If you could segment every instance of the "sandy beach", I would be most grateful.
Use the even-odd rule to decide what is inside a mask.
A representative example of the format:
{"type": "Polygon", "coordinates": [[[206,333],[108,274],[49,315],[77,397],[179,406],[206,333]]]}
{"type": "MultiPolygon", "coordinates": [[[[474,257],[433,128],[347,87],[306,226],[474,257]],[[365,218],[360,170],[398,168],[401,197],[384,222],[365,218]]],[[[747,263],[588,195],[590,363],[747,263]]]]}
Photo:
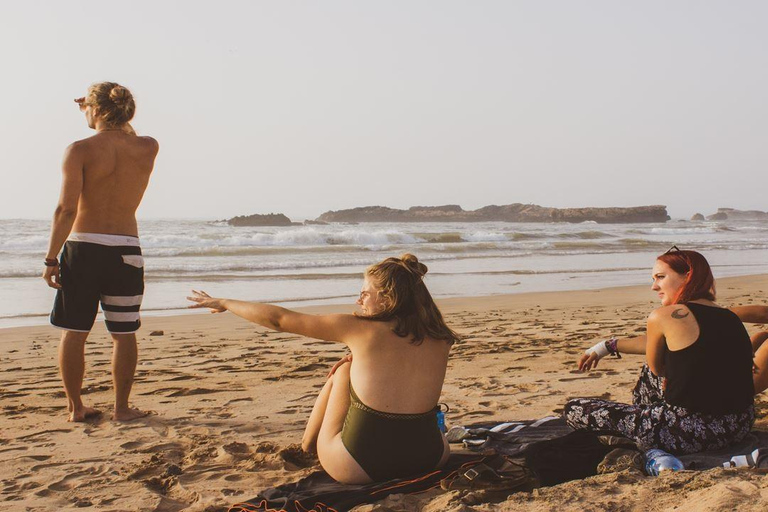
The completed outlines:
{"type": "MultiPolygon", "coordinates": [[[[0,482],[0,511],[41,511],[83,508],[114,511],[223,511],[231,504],[251,498],[262,489],[301,478],[318,468],[317,461],[297,449],[306,420],[329,367],[347,352],[343,345],[278,333],[269,333],[232,315],[199,314],[169,317],[145,317],[139,340],[140,357],[132,404],[155,414],[127,424],[108,420],[113,397],[110,370],[111,344],[103,324],[97,324],[86,348],[85,402],[104,411],[101,417],[85,424],[68,424],[64,393],[57,369],[58,331],[49,326],[0,329],[0,482]]],[[[656,305],[654,293],[645,286],[597,290],[449,299],[439,302],[449,324],[464,337],[453,350],[442,400],[452,408],[445,419],[450,426],[486,420],[530,419],[560,413],[567,397],[598,396],[627,401],[642,361],[638,356],[604,360],[595,372],[583,374],[575,370],[577,357],[597,339],[643,332],[647,315],[656,305]]],[[[764,510],[768,508],[768,473],[764,470],[718,470],[687,472],[652,478],[626,472],[600,476],[513,496],[499,504],[483,503],[483,494],[458,492],[389,497],[380,503],[358,507],[366,511],[423,510],[427,511],[552,510],[764,510]]],[[[719,279],[718,302],[723,305],[758,304],[766,302],[768,275],[719,279]]],[[[768,429],[768,396],[757,398],[758,429],[768,429]]],[[[305,308],[310,312],[353,311],[352,306],[305,308]]]]}

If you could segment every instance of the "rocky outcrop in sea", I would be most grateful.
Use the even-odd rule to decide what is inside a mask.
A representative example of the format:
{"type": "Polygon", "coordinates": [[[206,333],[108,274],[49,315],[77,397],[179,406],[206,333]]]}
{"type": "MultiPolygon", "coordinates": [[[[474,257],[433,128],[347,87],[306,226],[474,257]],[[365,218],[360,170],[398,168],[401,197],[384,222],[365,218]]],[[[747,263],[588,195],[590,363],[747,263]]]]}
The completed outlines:
{"type": "Polygon", "coordinates": [[[226,221],[229,225],[236,226],[256,226],[260,227],[265,226],[290,226],[295,224],[288,217],[283,214],[256,214],[245,216],[239,216],[229,219],[226,221]]]}
{"type": "Polygon", "coordinates": [[[730,208],[719,208],[716,213],[706,216],[707,220],[721,221],[728,220],[768,220],[768,212],[766,212],[755,210],[741,210],[730,208]]]}
{"type": "Polygon", "coordinates": [[[344,210],[324,212],[317,220],[324,222],[360,223],[364,222],[485,222],[492,221],[515,222],[567,222],[576,223],[590,221],[607,224],[614,223],[663,223],[670,219],[665,206],[658,205],[633,207],[583,208],[553,208],[530,204],[515,203],[507,205],[492,205],[469,211],[462,209],[459,205],[429,206],[415,206],[405,210],[379,206],[361,207],[344,210]]]}

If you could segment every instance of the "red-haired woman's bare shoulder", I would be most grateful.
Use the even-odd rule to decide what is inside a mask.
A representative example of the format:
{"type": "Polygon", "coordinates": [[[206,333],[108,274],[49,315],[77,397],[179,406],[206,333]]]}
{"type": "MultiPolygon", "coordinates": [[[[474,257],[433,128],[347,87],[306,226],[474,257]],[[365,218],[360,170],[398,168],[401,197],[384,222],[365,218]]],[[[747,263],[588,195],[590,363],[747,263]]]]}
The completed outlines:
{"type": "Polygon", "coordinates": [[[689,308],[684,304],[672,304],[670,305],[662,306],[651,312],[648,318],[648,322],[662,322],[668,320],[681,320],[691,315],[689,308]]]}

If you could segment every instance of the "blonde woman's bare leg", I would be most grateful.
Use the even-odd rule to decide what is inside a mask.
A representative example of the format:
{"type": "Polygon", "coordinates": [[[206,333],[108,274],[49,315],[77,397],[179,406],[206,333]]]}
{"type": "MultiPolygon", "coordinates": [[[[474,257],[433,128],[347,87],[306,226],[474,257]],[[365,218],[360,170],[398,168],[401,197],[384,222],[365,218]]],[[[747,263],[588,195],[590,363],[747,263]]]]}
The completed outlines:
{"type": "Polygon", "coordinates": [[[317,452],[317,441],[318,437],[326,411],[328,402],[333,384],[333,376],[327,379],[316,400],[306,426],[302,441],[302,450],[306,452],[313,453],[317,452]]]}
{"type": "Polygon", "coordinates": [[[324,470],[333,478],[341,483],[354,484],[371,483],[371,479],[349,453],[343,444],[341,437],[341,433],[350,403],[350,391],[349,378],[351,363],[345,363],[337,369],[332,378],[333,382],[331,388],[325,412],[317,439],[317,451],[320,462],[324,470]]]}

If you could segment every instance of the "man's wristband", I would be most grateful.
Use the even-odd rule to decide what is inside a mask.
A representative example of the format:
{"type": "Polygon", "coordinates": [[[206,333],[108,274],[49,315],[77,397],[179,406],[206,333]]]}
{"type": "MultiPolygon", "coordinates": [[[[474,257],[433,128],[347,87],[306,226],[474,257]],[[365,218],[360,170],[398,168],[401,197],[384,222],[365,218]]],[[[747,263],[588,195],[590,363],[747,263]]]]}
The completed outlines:
{"type": "Polygon", "coordinates": [[[45,258],[44,263],[45,266],[50,267],[54,267],[59,265],[58,259],[56,258],[45,258]]]}

